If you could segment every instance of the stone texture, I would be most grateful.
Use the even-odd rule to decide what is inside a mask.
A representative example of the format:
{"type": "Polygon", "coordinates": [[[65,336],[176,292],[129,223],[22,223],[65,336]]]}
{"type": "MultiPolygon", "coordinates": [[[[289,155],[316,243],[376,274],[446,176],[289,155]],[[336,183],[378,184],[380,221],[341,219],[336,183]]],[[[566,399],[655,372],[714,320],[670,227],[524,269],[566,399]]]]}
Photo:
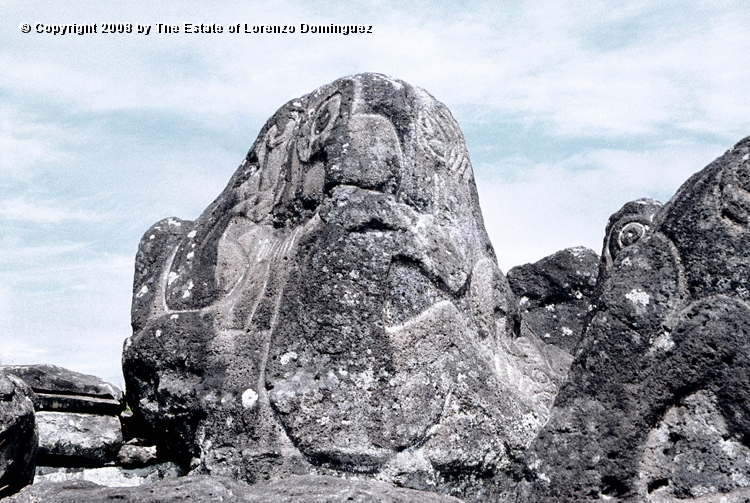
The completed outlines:
{"type": "Polygon", "coordinates": [[[33,481],[38,441],[38,437],[34,415],[34,409],[32,397],[33,393],[20,379],[12,375],[8,375],[0,371],[0,498],[16,492],[33,481]]]}
{"type": "Polygon", "coordinates": [[[86,481],[48,482],[37,484],[6,500],[9,503],[67,503],[74,501],[81,503],[97,503],[114,500],[130,503],[165,503],[187,501],[197,503],[220,502],[227,503],[252,502],[275,503],[442,503],[460,503],[457,499],[432,493],[399,488],[381,482],[350,480],[321,476],[310,476],[294,477],[269,484],[259,484],[252,486],[223,477],[193,476],[174,480],[167,480],[134,487],[108,488],[86,481]]]}
{"type": "Polygon", "coordinates": [[[284,105],[268,122],[222,194],[193,222],[170,218],[155,224],[142,238],[137,256],[133,295],[133,337],[125,342],[123,365],[133,417],[158,441],[159,454],[192,466],[194,471],[228,475],[252,481],[311,471],[356,472],[415,486],[457,488],[464,495],[490,494],[480,487],[508,467],[513,456],[527,447],[544,421],[571,359],[564,351],[543,342],[521,320],[512,291],[496,264],[495,255],[484,228],[472,172],[462,135],[450,112],[425,91],[382,75],[366,74],[341,79],[284,105]]]}
{"type": "Polygon", "coordinates": [[[749,496],[745,453],[750,432],[750,289],[750,231],[750,138],[745,139],[702,171],[690,178],[663,209],[651,200],[631,202],[610,219],[599,278],[597,308],[584,331],[583,340],[566,382],[556,399],[551,418],[528,453],[528,482],[519,493],[521,501],[581,501],[600,498],[618,501],[661,501],[693,499],[700,501],[746,501],[749,496]]]}
{"type": "Polygon", "coordinates": [[[36,415],[39,432],[39,453],[40,463],[61,466],[95,466],[116,460],[123,440],[119,420],[116,416],[102,416],[78,413],[38,412],[36,415]]]}
{"type": "Polygon", "coordinates": [[[176,464],[167,461],[167,463],[153,464],[146,467],[134,468],[126,468],[119,466],[111,466],[91,468],[79,467],[67,467],[37,466],[34,484],[53,482],[88,481],[100,485],[110,487],[133,487],[165,479],[172,479],[186,475],[184,471],[176,464]]]}
{"type": "Polygon", "coordinates": [[[581,246],[560,251],[537,262],[515,267],[508,271],[507,278],[511,288],[519,300],[519,305],[523,318],[541,339],[562,349],[572,355],[579,341],[586,316],[592,307],[591,302],[599,267],[599,256],[592,250],[581,246]]]}
{"type": "Polygon", "coordinates": [[[35,393],[35,410],[81,412],[97,414],[118,415],[124,408],[123,392],[113,385],[96,376],[79,373],[54,365],[40,364],[38,365],[24,365],[0,367],[0,370],[17,376],[27,383],[35,393]]]}
{"type": "Polygon", "coordinates": [[[119,465],[125,467],[140,467],[156,463],[157,461],[157,455],[156,446],[123,445],[118,452],[117,459],[119,465]]]}

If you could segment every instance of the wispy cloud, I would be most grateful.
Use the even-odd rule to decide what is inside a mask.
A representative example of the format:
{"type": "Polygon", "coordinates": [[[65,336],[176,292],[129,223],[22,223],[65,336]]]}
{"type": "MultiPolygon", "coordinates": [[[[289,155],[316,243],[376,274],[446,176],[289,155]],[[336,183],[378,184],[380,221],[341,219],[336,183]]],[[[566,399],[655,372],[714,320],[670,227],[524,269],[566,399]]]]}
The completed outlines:
{"type": "Polygon", "coordinates": [[[105,214],[90,210],[76,209],[60,205],[59,201],[33,201],[19,195],[11,199],[0,200],[0,221],[5,220],[38,224],[58,224],[65,221],[96,222],[106,218],[105,214]]]}

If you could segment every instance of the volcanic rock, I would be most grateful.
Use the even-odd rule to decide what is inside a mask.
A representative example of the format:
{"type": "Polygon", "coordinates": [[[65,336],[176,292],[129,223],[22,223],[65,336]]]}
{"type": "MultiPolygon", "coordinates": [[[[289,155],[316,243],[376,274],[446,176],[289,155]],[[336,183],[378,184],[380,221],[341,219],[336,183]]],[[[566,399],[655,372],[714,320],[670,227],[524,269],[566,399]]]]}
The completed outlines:
{"type": "Polygon", "coordinates": [[[120,449],[117,456],[118,464],[124,467],[140,467],[155,463],[157,460],[156,446],[123,445],[120,449]]]}
{"type": "Polygon", "coordinates": [[[651,200],[631,202],[610,219],[602,258],[595,312],[584,331],[580,349],[557,399],[550,419],[527,455],[529,484],[520,492],[521,500],[537,502],[586,501],[599,498],[620,501],[663,501],[698,497],[702,501],[746,501],[749,472],[742,456],[750,434],[750,258],[750,138],[745,139],[702,171],[690,178],[663,209],[651,200]]]}
{"type": "Polygon", "coordinates": [[[499,268],[483,223],[473,176],[462,134],[449,111],[424,90],[378,74],[364,74],[342,79],[284,105],[263,127],[257,140],[223,192],[195,222],[166,218],[144,234],[137,254],[132,306],[134,335],[125,344],[123,363],[128,399],[136,418],[157,442],[160,454],[202,471],[254,481],[310,471],[355,472],[415,486],[452,487],[480,484],[506,469],[515,453],[526,449],[544,422],[571,359],[565,352],[540,340],[521,320],[514,295],[499,268]]]}
{"type": "Polygon", "coordinates": [[[33,392],[17,377],[0,372],[0,498],[7,496],[16,492],[33,481],[38,440],[32,396],[33,392]]]}
{"type": "Polygon", "coordinates": [[[456,498],[395,487],[381,482],[340,479],[322,476],[299,476],[268,484],[259,484],[252,486],[225,477],[191,476],[174,480],[166,480],[133,487],[112,488],[104,487],[88,481],[47,482],[34,485],[5,501],[9,503],[68,503],[72,501],[79,503],[97,503],[114,500],[126,503],[164,503],[188,501],[195,503],[221,502],[226,503],[254,502],[271,503],[345,503],[349,502],[366,503],[460,503],[456,498]]]}
{"type": "Polygon", "coordinates": [[[139,468],[125,468],[121,466],[110,466],[89,468],[83,467],[67,467],[37,466],[34,484],[53,482],[88,481],[107,487],[132,487],[165,479],[172,479],[184,476],[185,472],[177,465],[171,462],[155,464],[139,468]]]}
{"type": "Polygon", "coordinates": [[[0,367],[0,371],[15,375],[24,381],[35,393],[35,410],[80,412],[96,414],[117,415],[124,409],[123,393],[118,388],[96,376],[79,373],[55,365],[42,364],[38,365],[24,365],[0,367]]]}
{"type": "Polygon", "coordinates": [[[39,456],[40,464],[63,466],[96,466],[115,460],[122,444],[122,437],[119,419],[115,416],[102,416],[78,413],[70,413],[48,412],[44,411],[36,414],[37,423],[39,431],[39,456]]]}
{"type": "Polygon", "coordinates": [[[508,271],[507,278],[511,288],[519,300],[519,305],[523,318],[537,335],[548,344],[552,344],[572,355],[579,341],[585,318],[591,308],[591,298],[594,292],[599,265],[599,256],[592,250],[582,247],[564,249],[535,263],[514,267],[508,271]]]}

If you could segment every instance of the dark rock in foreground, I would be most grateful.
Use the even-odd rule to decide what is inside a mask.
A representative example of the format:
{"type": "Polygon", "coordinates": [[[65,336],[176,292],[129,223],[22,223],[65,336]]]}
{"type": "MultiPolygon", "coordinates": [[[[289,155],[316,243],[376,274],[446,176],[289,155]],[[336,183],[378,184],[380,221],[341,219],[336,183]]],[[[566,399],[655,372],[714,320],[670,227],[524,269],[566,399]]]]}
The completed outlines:
{"type": "Polygon", "coordinates": [[[523,318],[542,341],[560,348],[572,355],[579,341],[586,316],[590,310],[599,267],[599,256],[592,250],[582,247],[564,249],[535,263],[514,267],[508,271],[507,278],[511,288],[519,300],[519,305],[523,318]]]}
{"type": "Polygon", "coordinates": [[[460,503],[457,499],[432,493],[399,488],[381,482],[349,480],[322,476],[303,476],[293,477],[269,484],[262,483],[252,486],[223,477],[191,476],[184,478],[142,485],[137,487],[107,488],[87,481],[47,482],[28,487],[18,494],[6,500],[9,503],[69,503],[74,501],[78,503],[98,503],[115,500],[125,503],[164,503],[188,501],[195,503],[221,502],[226,503],[242,502],[275,503],[345,503],[349,502],[368,503],[460,503]]]}
{"type": "Polygon", "coordinates": [[[15,375],[24,381],[35,393],[35,410],[77,412],[96,414],[118,415],[124,408],[124,403],[122,391],[98,377],[69,370],[55,365],[40,364],[38,365],[17,365],[0,367],[0,371],[15,375]]]}
{"type": "Polygon", "coordinates": [[[747,501],[750,473],[745,457],[750,430],[750,211],[750,138],[745,139],[702,171],[690,178],[663,209],[646,200],[630,203],[610,219],[598,285],[597,308],[584,332],[581,347],[565,384],[558,395],[551,417],[528,454],[529,483],[521,493],[523,502],[574,502],[601,498],[624,502],[700,498],[699,501],[747,501]]]}
{"type": "Polygon", "coordinates": [[[449,111],[426,92],[401,81],[372,73],[342,79],[284,105],[268,122],[225,190],[195,222],[167,219],[150,228],[139,245],[133,291],[133,337],[126,341],[123,358],[128,398],[135,417],[158,443],[159,453],[202,471],[253,481],[318,470],[367,474],[409,485],[483,495],[503,474],[516,453],[527,448],[544,422],[571,359],[564,351],[544,343],[521,323],[514,295],[499,268],[484,227],[472,171],[462,134],[449,111]]]}
{"type": "Polygon", "coordinates": [[[33,481],[35,468],[38,439],[34,416],[34,407],[32,397],[32,391],[17,377],[0,372],[0,498],[16,492],[33,481]]]}

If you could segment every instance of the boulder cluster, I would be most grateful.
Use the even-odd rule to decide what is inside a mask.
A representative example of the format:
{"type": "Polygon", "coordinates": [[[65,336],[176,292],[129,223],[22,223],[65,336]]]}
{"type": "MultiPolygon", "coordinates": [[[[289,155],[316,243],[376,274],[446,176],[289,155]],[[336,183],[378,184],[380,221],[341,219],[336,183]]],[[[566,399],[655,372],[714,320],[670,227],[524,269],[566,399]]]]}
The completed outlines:
{"type": "Polygon", "coordinates": [[[18,492],[8,502],[123,501],[414,502],[736,501],[750,500],[750,137],[690,179],[666,205],[647,198],[625,204],[607,223],[601,256],[585,248],[571,248],[502,274],[484,227],[472,171],[461,131],[448,110],[424,90],[382,75],[362,74],[338,80],[283,106],[269,120],[224,191],[194,222],[171,217],[155,224],[143,235],[136,258],[132,308],[133,335],[123,345],[124,393],[99,379],[47,365],[4,367],[0,379],[0,497],[18,492]]]}
{"type": "Polygon", "coordinates": [[[135,485],[167,477],[182,475],[182,470],[174,463],[158,463],[155,442],[134,436],[130,426],[132,413],[125,410],[123,391],[97,377],[76,372],[53,365],[19,365],[0,367],[0,382],[14,383],[16,390],[16,405],[11,399],[10,408],[0,401],[0,414],[7,418],[6,423],[16,422],[18,429],[11,433],[3,433],[25,448],[5,451],[0,450],[4,455],[7,451],[5,476],[21,485],[8,484],[8,494],[32,482],[86,480],[121,486],[135,485]],[[16,472],[23,466],[23,476],[16,472]],[[17,403],[25,403],[21,410],[17,403]]]}

